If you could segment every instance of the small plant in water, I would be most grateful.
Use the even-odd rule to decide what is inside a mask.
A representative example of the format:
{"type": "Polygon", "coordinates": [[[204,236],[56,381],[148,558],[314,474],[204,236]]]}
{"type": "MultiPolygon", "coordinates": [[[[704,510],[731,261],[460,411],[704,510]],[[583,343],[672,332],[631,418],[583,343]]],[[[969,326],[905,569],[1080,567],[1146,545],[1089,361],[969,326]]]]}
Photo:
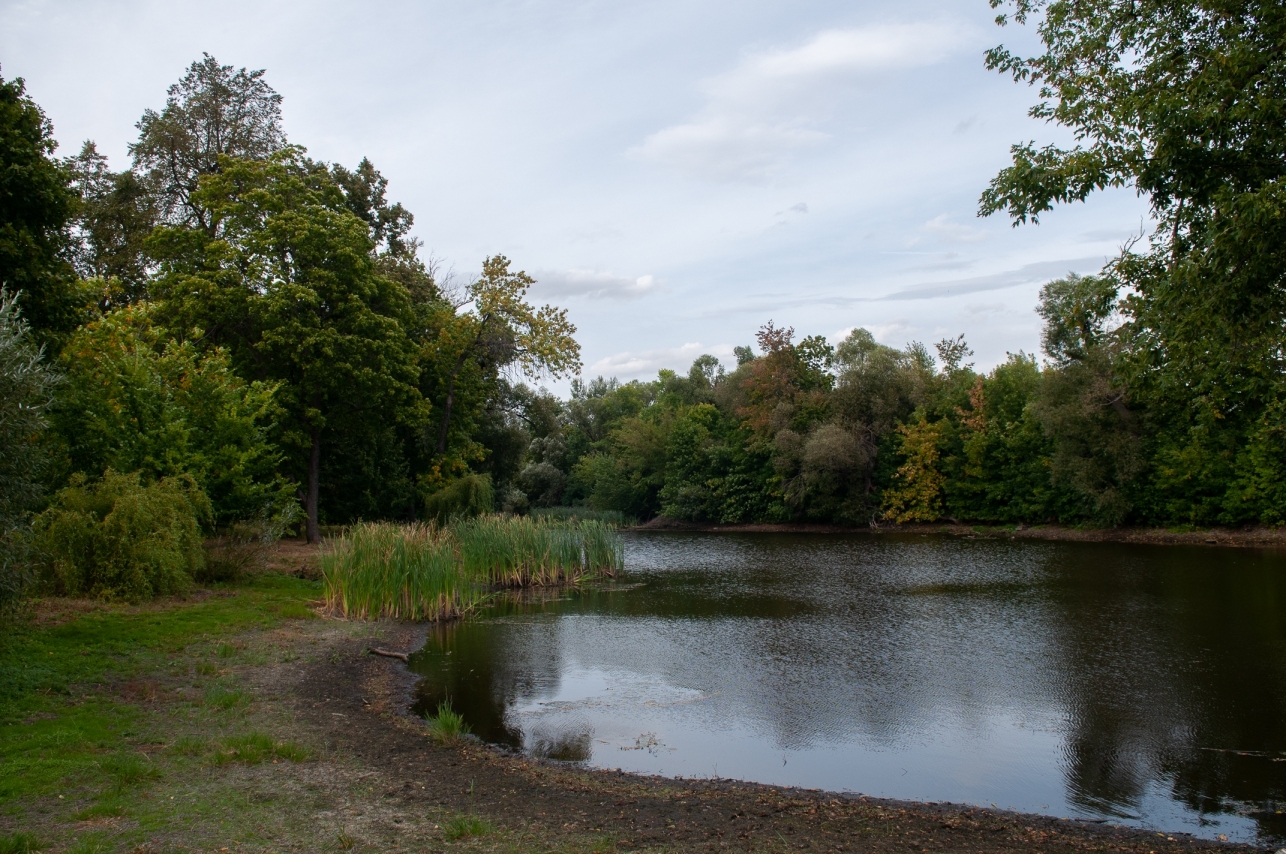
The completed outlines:
{"type": "Polygon", "coordinates": [[[453,711],[448,701],[443,701],[438,705],[436,714],[426,716],[430,734],[434,739],[444,744],[453,743],[470,732],[470,727],[464,721],[463,716],[453,711]]]}

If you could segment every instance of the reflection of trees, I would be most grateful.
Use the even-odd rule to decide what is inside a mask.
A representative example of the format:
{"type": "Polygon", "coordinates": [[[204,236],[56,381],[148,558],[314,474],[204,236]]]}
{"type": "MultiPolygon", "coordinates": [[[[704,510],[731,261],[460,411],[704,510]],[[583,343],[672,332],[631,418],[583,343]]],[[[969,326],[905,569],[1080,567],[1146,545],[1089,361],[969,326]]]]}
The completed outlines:
{"type": "MultiPolygon", "coordinates": [[[[1191,811],[1255,811],[1263,829],[1282,835],[1274,804],[1286,794],[1286,751],[1286,582],[1281,558],[1252,552],[892,537],[674,536],[653,540],[643,589],[593,588],[536,602],[499,601],[487,622],[465,622],[436,628],[415,667],[426,675],[419,706],[430,710],[447,695],[481,737],[521,747],[524,736],[505,715],[515,704],[554,696],[564,665],[641,674],[667,685],[700,691],[710,699],[691,712],[757,728],[781,750],[858,740],[895,747],[924,744],[944,732],[1005,731],[1015,723],[1067,727],[1064,743],[1068,800],[1094,812],[1132,815],[1158,781],[1191,811]]],[[[529,732],[527,748],[569,757],[588,751],[587,733],[558,719],[559,730],[529,732]]]]}
{"type": "Polygon", "coordinates": [[[1286,829],[1270,805],[1286,797],[1286,764],[1271,761],[1286,756],[1286,660],[1286,626],[1281,609],[1286,588],[1280,557],[1258,553],[1176,548],[1150,549],[1095,546],[1066,549],[1049,568],[1059,582],[1050,595],[1059,617],[1050,626],[1058,632],[1059,672],[1065,674],[1064,697],[1071,714],[1067,746],[1068,784],[1071,801],[1093,808],[1139,804],[1149,780],[1168,779],[1175,797],[1197,813],[1256,812],[1262,830],[1277,836],[1286,829]],[[1238,755],[1230,750],[1251,751],[1258,755],[1238,755]]]}

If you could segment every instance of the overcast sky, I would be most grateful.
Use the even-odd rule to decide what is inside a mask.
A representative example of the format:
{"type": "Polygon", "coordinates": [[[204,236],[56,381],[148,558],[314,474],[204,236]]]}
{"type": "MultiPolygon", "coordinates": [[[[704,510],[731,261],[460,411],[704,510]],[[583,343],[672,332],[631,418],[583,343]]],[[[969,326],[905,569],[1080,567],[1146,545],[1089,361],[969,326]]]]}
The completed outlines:
{"type": "Polygon", "coordinates": [[[997,29],[986,0],[813,0],[410,2],[62,2],[0,2],[0,74],[21,78],[52,121],[64,156],[90,138],[122,169],[143,109],[162,107],[166,90],[204,50],[225,64],[266,69],[268,82],[283,95],[287,136],[317,158],[353,165],[367,155],[390,181],[390,195],[411,209],[426,249],[466,276],[489,254],[502,253],[540,280],[533,297],[567,307],[582,343],[586,376],[650,377],[663,366],[683,371],[702,352],[725,360],[767,320],[836,341],[859,325],[890,346],[965,334],[983,369],[1004,360],[1006,352],[1038,350],[1039,322],[1033,310],[1040,284],[1068,271],[1093,272],[1140,228],[1147,208],[1130,190],[1105,193],[1015,230],[1004,217],[976,218],[977,198],[1019,140],[1066,141],[1065,133],[1025,117],[1035,92],[983,68],[983,52],[998,43],[1030,48],[1034,34],[1022,28],[997,29]]]}

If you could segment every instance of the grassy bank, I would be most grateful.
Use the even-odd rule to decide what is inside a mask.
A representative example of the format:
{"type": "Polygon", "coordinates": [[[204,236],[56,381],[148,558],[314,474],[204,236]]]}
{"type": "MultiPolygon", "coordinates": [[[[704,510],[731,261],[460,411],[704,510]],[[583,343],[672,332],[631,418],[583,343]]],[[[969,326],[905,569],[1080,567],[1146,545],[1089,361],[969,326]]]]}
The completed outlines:
{"type": "Polygon", "coordinates": [[[615,576],[623,562],[622,543],[614,527],[604,522],[489,516],[455,522],[446,526],[369,523],[354,526],[326,546],[321,559],[325,602],[329,611],[349,618],[378,619],[439,620],[457,618],[482,602],[494,588],[572,583],[588,579],[615,576]]]}

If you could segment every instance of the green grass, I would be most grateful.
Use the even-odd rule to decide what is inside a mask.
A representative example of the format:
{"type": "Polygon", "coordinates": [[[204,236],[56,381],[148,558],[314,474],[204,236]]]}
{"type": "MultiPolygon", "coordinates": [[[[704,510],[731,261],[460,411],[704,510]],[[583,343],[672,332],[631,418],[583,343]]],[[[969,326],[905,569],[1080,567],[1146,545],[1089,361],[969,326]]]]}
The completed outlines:
{"type": "Polygon", "coordinates": [[[464,721],[463,716],[453,711],[447,701],[439,704],[435,715],[425,715],[431,737],[443,744],[456,742],[463,736],[470,732],[470,728],[464,721]]]}
{"type": "Polygon", "coordinates": [[[600,521],[568,521],[498,516],[456,521],[445,527],[380,523],[356,524],[322,554],[322,570],[327,608],[334,612],[353,619],[387,618],[429,621],[458,618],[485,600],[493,588],[564,583],[616,575],[623,563],[623,546],[615,527],[600,521]]]}
{"type": "Polygon", "coordinates": [[[0,835],[0,854],[27,854],[44,850],[44,846],[34,835],[20,832],[15,834],[0,835]]]}
{"type": "Polygon", "coordinates": [[[235,762],[248,765],[259,764],[279,758],[294,762],[304,761],[309,758],[309,751],[291,742],[279,742],[261,733],[251,733],[247,735],[227,739],[216,753],[213,761],[217,766],[235,762]]]}
{"type": "Polygon", "coordinates": [[[495,825],[483,818],[474,814],[456,815],[447,820],[443,826],[443,830],[448,840],[454,841],[470,837],[476,837],[488,835],[496,831],[495,825]]]}
{"type": "Polygon", "coordinates": [[[264,607],[272,604],[303,603],[318,596],[319,584],[283,576],[263,575],[240,587],[236,596],[191,601],[171,600],[145,605],[84,606],[56,601],[36,606],[37,611],[54,614],[39,622],[23,619],[0,630],[0,769],[0,813],[37,798],[99,793],[150,784],[156,772],[153,762],[138,751],[140,732],[149,723],[149,713],[119,690],[131,680],[165,679],[190,687],[193,698],[202,697],[209,715],[240,714],[251,698],[246,691],[222,682],[206,683],[198,663],[194,684],[190,661],[217,655],[218,644],[243,631],[277,625],[281,621],[264,607]]]}

